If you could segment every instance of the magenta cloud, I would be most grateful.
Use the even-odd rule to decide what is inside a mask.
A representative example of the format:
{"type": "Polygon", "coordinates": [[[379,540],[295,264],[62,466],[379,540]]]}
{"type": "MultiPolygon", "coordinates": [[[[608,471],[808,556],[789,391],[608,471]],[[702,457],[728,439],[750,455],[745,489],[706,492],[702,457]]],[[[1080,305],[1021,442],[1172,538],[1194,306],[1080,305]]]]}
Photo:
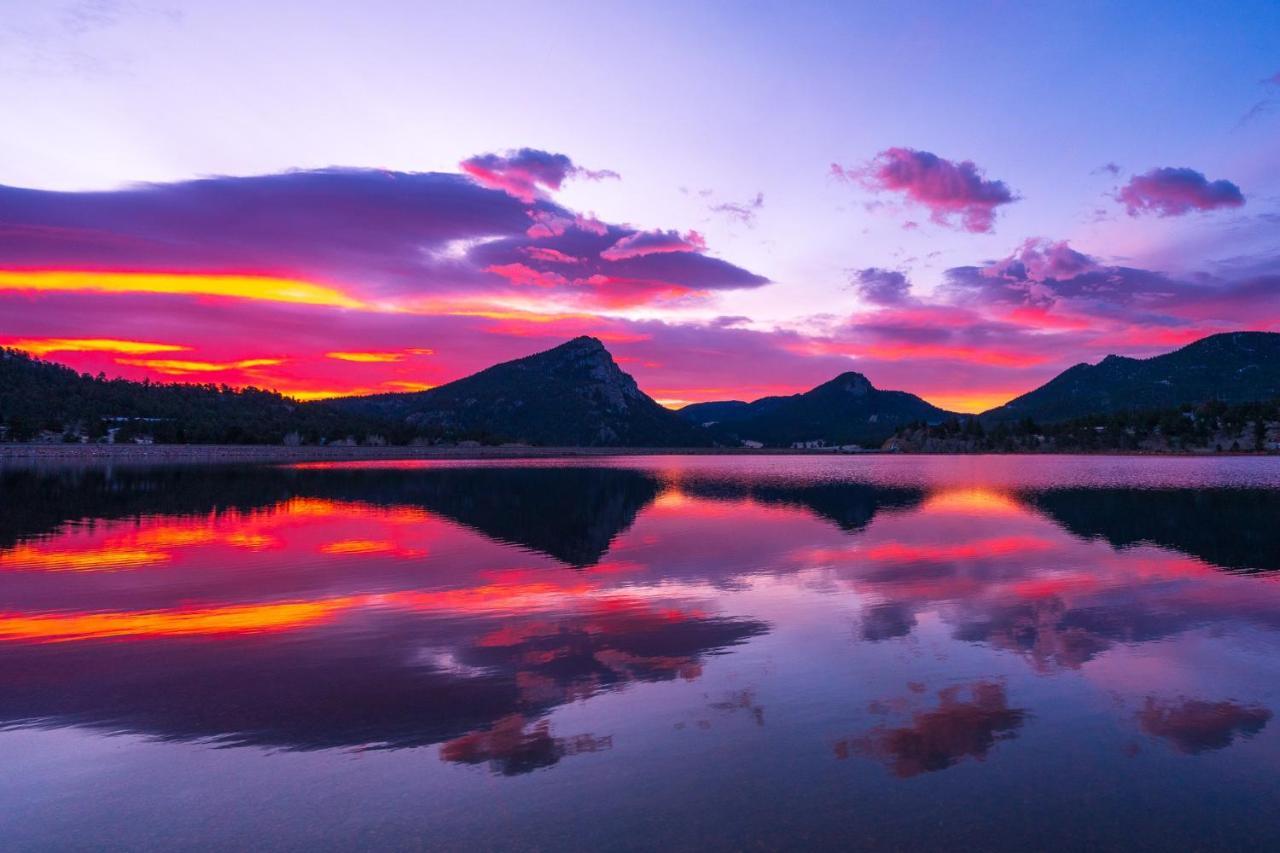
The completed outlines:
{"type": "Polygon", "coordinates": [[[601,258],[611,261],[619,261],[653,254],[672,253],[697,253],[706,251],[705,240],[699,232],[690,231],[682,236],[677,230],[653,230],[651,231],[638,231],[623,237],[611,246],[600,253],[601,258]]]}
{"type": "Polygon", "coordinates": [[[1042,283],[1048,280],[1065,280],[1099,269],[1099,264],[1091,257],[1070,247],[1067,241],[1052,241],[1041,238],[1031,238],[1023,242],[1009,257],[987,265],[982,272],[987,276],[1042,283]]]}
{"type": "Polygon", "coordinates": [[[882,151],[866,166],[851,170],[834,163],[830,169],[837,177],[855,181],[873,192],[900,193],[910,202],[925,207],[934,223],[975,233],[987,233],[993,230],[997,208],[1016,201],[1017,197],[1003,181],[986,179],[983,171],[971,161],[953,162],[929,152],[908,148],[894,147],[882,151]]]}
{"type": "Polygon", "coordinates": [[[1238,185],[1226,180],[1209,181],[1204,174],[1190,168],[1161,167],[1133,177],[1119,192],[1117,197],[1125,206],[1130,217],[1153,213],[1161,217],[1178,216],[1194,211],[1210,211],[1216,209],[1241,207],[1246,201],[1238,185]]]}
{"type": "Polygon", "coordinates": [[[567,155],[529,148],[521,148],[504,154],[488,153],[477,155],[462,161],[459,166],[466,174],[485,187],[503,191],[526,203],[532,203],[542,192],[559,190],[564,181],[571,177],[581,177],[589,180],[616,179],[620,176],[612,170],[592,170],[575,165],[567,155]]]}

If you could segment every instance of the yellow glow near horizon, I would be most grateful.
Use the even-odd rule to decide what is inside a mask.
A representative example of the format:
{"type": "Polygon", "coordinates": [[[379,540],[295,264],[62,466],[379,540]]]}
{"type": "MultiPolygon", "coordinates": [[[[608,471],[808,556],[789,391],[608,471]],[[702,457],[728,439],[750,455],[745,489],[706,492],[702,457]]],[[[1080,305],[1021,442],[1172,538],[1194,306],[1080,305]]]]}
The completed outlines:
{"type": "Polygon", "coordinates": [[[85,271],[81,270],[0,270],[0,291],[74,292],[175,294],[222,297],[332,307],[376,310],[371,305],[332,288],[297,280],[258,275],[150,272],[85,271]]]}
{"type": "Polygon", "coordinates": [[[965,414],[978,414],[997,407],[1022,394],[1024,390],[1016,391],[983,391],[944,393],[924,393],[919,395],[928,402],[945,410],[965,414]]]}

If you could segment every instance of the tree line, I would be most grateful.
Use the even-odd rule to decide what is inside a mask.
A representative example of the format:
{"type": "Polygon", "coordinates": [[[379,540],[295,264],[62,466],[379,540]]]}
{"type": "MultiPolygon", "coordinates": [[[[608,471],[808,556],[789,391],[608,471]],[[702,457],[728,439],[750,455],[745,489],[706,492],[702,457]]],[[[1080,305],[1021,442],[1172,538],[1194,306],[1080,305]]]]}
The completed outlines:
{"type": "Polygon", "coordinates": [[[915,423],[903,429],[885,445],[902,450],[934,450],[954,452],[1106,452],[1177,451],[1252,452],[1275,450],[1280,438],[1280,400],[1228,404],[1217,399],[1202,403],[1155,409],[1139,409],[1081,417],[1060,422],[1042,424],[1028,418],[1016,421],[985,422],[977,417],[951,419],[937,424],[915,423]]]}
{"type": "Polygon", "coordinates": [[[60,440],[71,442],[110,440],[125,442],[144,440],[159,443],[267,444],[291,443],[312,444],[348,441],[359,443],[407,443],[461,438],[364,413],[340,411],[321,402],[304,404],[276,392],[252,387],[239,389],[227,385],[141,382],[79,373],[68,367],[39,359],[17,350],[0,348],[0,438],[7,441],[60,440]]]}

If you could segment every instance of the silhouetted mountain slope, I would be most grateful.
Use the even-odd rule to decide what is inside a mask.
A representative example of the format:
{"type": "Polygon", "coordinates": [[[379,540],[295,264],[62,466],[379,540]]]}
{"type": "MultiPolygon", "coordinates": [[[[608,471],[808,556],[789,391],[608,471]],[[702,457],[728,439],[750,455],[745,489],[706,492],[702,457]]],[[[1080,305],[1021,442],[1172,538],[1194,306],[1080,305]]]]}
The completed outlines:
{"type": "Polygon", "coordinates": [[[416,429],[438,430],[444,433],[482,435],[545,445],[578,446],[699,446],[711,444],[708,434],[657,403],[640,390],[631,376],[621,370],[598,339],[580,337],[545,352],[491,367],[470,376],[424,392],[384,395],[329,401],[326,405],[334,409],[403,420],[416,429]]]}
{"type": "Polygon", "coordinates": [[[749,403],[730,401],[693,404],[679,411],[682,416],[697,423],[716,421],[719,431],[739,439],[760,441],[769,445],[788,445],[794,442],[822,440],[829,444],[878,444],[906,423],[940,421],[952,414],[942,410],[909,393],[876,389],[864,376],[855,372],[847,372],[809,391],[787,397],[768,397],[749,403]]]}
{"type": "Polygon", "coordinates": [[[980,416],[989,421],[1030,419],[1043,423],[1118,411],[1162,408],[1216,399],[1231,403],[1266,400],[1280,396],[1280,333],[1234,332],[1209,336],[1168,354],[1142,360],[1110,355],[1096,365],[1078,364],[1042,386],[980,416]]]}
{"type": "Polygon", "coordinates": [[[750,403],[736,400],[726,401],[715,401],[690,404],[678,410],[678,414],[693,422],[707,425],[736,423],[771,411],[788,398],[774,396],[759,399],[750,403]]]}

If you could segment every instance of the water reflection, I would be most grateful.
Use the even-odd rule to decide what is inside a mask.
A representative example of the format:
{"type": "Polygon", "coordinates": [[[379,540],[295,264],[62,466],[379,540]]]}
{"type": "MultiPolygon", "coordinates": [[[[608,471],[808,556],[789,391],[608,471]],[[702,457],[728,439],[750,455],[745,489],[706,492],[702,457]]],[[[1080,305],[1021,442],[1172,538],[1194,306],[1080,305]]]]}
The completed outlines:
{"type": "Polygon", "coordinates": [[[132,735],[188,749],[217,745],[303,752],[358,749],[367,755],[430,745],[438,768],[508,777],[575,766],[635,767],[636,749],[673,773],[684,737],[705,737],[717,752],[678,767],[709,784],[759,751],[790,768],[780,797],[802,807],[816,757],[877,779],[946,778],[998,763],[1032,776],[1045,755],[1124,749],[1141,762],[1272,750],[1280,628],[1279,488],[1160,483],[1158,488],[872,476],[833,477],[820,459],[744,465],[705,459],[610,465],[414,465],[28,470],[0,470],[0,729],[132,735]]]}
{"type": "Polygon", "coordinates": [[[838,741],[835,746],[836,757],[843,760],[854,754],[869,756],[883,762],[894,775],[903,778],[946,769],[967,757],[982,761],[998,741],[1014,739],[1030,714],[1024,709],[1009,707],[1005,687],[1000,683],[978,682],[973,684],[948,687],[938,692],[936,707],[914,713],[908,725],[899,726],[879,725],[860,737],[838,741]]]}
{"type": "Polygon", "coordinates": [[[1149,696],[1138,714],[1139,724],[1145,732],[1165,740],[1179,752],[1191,754],[1228,747],[1239,737],[1250,737],[1260,732],[1273,716],[1271,710],[1258,706],[1243,706],[1231,701],[1212,702],[1185,698],[1174,701],[1162,701],[1149,696]]]}
{"type": "Polygon", "coordinates": [[[1184,553],[1224,569],[1251,571],[1275,571],[1280,569],[1280,532],[1276,528],[1276,519],[1280,518],[1280,488],[1089,489],[1069,488],[1031,492],[1024,497],[1030,505],[1050,516],[1077,537],[1102,537],[1117,549],[1143,544],[1154,544],[1184,553]]]}

